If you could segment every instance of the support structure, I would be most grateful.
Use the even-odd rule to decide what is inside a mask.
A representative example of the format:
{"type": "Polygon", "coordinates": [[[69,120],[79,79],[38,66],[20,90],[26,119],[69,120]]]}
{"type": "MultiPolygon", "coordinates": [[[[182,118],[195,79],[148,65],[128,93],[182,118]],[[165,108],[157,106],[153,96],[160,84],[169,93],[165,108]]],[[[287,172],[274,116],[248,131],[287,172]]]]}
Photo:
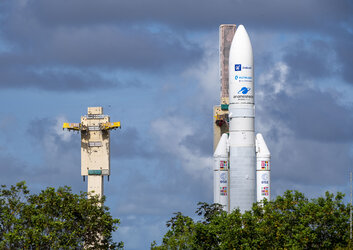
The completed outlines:
{"type": "Polygon", "coordinates": [[[103,107],[88,107],[88,111],[87,115],[81,117],[81,123],[63,123],[63,129],[78,131],[81,133],[81,175],[85,178],[87,175],[87,181],[88,187],[87,191],[89,195],[97,195],[102,198],[104,190],[104,176],[108,176],[108,181],[110,174],[110,130],[113,130],[117,128],[121,128],[120,122],[110,122],[110,117],[103,114],[103,107]]]}
{"type": "Polygon", "coordinates": [[[224,133],[229,133],[229,113],[228,109],[229,103],[229,54],[231,45],[236,29],[236,24],[222,24],[219,28],[219,50],[220,88],[220,105],[214,106],[213,111],[213,126],[214,142],[213,147],[214,151],[215,151],[221,136],[224,133]]]}

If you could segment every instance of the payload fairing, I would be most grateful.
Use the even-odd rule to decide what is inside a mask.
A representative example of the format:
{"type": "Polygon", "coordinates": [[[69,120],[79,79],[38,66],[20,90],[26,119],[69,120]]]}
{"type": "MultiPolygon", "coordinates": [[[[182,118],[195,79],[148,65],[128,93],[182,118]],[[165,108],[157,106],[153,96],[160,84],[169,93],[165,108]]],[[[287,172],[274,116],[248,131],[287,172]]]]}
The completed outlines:
{"type": "Polygon", "coordinates": [[[224,209],[229,212],[234,209],[238,208],[243,212],[251,209],[253,203],[257,201],[260,202],[265,198],[270,200],[270,153],[261,134],[255,135],[255,124],[254,120],[255,116],[254,93],[254,71],[252,47],[249,37],[243,25],[240,25],[236,31],[230,47],[229,56],[229,108],[228,106],[229,136],[225,132],[219,141],[214,154],[214,202],[223,205],[224,209]]]}

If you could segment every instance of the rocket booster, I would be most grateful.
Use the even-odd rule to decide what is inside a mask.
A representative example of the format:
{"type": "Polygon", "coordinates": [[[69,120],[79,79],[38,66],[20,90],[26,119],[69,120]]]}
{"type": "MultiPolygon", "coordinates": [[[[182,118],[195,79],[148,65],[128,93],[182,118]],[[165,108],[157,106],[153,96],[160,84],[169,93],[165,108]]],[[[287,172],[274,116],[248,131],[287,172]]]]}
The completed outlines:
{"type": "Polygon", "coordinates": [[[270,200],[270,152],[263,138],[262,134],[258,133],[256,136],[256,157],[257,161],[256,166],[257,191],[257,201],[260,202],[264,199],[270,200]]]}
{"type": "Polygon", "coordinates": [[[228,212],[228,167],[229,163],[228,158],[228,152],[227,147],[228,135],[224,133],[221,137],[214,154],[214,202],[222,205],[224,210],[228,212]]]}

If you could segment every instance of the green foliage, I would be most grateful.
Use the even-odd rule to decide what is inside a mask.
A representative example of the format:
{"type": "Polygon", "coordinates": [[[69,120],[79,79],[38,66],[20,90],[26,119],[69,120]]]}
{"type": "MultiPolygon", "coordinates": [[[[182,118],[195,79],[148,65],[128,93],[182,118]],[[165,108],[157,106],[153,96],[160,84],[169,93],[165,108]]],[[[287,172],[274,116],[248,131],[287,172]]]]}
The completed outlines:
{"type": "Polygon", "coordinates": [[[228,214],[221,209],[221,205],[215,204],[200,203],[196,213],[203,218],[196,222],[191,218],[178,213],[167,223],[169,230],[164,237],[160,246],[153,242],[151,246],[152,249],[313,249],[325,249],[350,248],[351,244],[349,237],[349,210],[350,206],[343,203],[343,196],[340,192],[335,196],[326,191],[325,196],[309,201],[302,193],[295,191],[286,191],[283,196],[279,196],[273,201],[266,201],[262,204],[254,204],[251,210],[242,214],[239,210],[235,210],[228,214]]]}
{"type": "Polygon", "coordinates": [[[101,200],[97,197],[87,198],[87,194],[83,192],[74,195],[69,187],[61,187],[56,190],[53,188],[47,188],[40,193],[31,195],[24,182],[20,182],[16,186],[12,186],[8,189],[3,184],[0,189],[0,249],[70,249],[74,248],[109,249],[114,249],[123,247],[122,241],[118,244],[112,241],[112,232],[116,230],[119,223],[119,219],[113,219],[106,206],[102,205],[103,200],[101,200]]]}

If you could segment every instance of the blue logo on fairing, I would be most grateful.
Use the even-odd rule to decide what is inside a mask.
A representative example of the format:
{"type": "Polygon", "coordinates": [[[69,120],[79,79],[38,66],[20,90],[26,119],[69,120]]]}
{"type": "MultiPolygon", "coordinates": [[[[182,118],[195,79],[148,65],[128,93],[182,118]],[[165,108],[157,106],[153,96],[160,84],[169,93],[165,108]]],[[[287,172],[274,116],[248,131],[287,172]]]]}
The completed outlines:
{"type": "Polygon", "coordinates": [[[238,91],[238,94],[244,94],[244,95],[248,93],[251,89],[252,88],[242,87],[244,88],[240,88],[242,89],[238,91]]]}
{"type": "Polygon", "coordinates": [[[220,183],[227,183],[227,178],[226,173],[221,173],[220,176],[220,183]]]}
{"type": "Polygon", "coordinates": [[[241,64],[235,64],[235,71],[241,71],[241,64]]]}
{"type": "Polygon", "coordinates": [[[267,181],[269,178],[268,174],[264,173],[266,174],[262,174],[261,178],[263,179],[261,180],[267,181]]]}
{"type": "Polygon", "coordinates": [[[235,76],[235,80],[238,80],[238,76],[236,74],[235,76]]]}

